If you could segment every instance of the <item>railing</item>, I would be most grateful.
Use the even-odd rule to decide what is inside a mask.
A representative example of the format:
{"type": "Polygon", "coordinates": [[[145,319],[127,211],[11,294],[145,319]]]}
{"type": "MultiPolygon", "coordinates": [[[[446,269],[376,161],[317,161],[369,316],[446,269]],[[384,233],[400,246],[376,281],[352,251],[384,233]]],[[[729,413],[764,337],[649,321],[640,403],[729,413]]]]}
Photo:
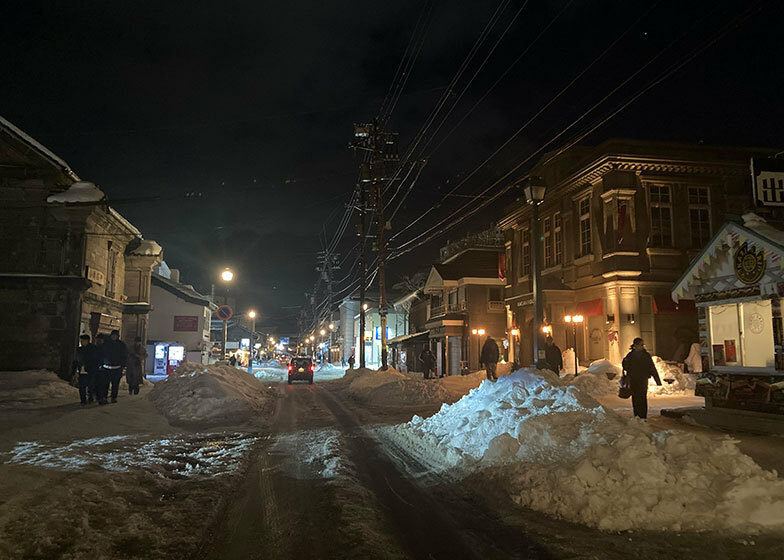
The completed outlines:
{"type": "Polygon", "coordinates": [[[442,316],[445,314],[446,310],[446,306],[444,305],[438,305],[440,306],[435,306],[430,308],[430,315],[428,315],[432,318],[435,317],[442,316]]]}
{"type": "Polygon", "coordinates": [[[506,307],[505,302],[501,301],[488,301],[488,311],[505,311],[506,307]]]}
{"type": "Polygon", "coordinates": [[[450,303],[448,306],[448,311],[451,312],[456,312],[465,311],[466,309],[466,305],[465,301],[461,301],[463,302],[454,303],[450,303]]]}

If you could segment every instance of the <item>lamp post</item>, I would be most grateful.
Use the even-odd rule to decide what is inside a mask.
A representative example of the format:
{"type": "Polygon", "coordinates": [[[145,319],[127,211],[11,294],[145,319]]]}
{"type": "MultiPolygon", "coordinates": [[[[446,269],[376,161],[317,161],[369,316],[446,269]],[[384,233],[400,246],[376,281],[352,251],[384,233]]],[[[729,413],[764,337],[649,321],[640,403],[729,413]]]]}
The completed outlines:
{"type": "Polygon", "coordinates": [[[513,355],[513,360],[515,363],[519,363],[519,345],[515,345],[514,339],[516,336],[519,343],[519,336],[520,332],[518,328],[513,328],[510,332],[510,345],[513,351],[514,357],[513,355]]]}
{"type": "Polygon", "coordinates": [[[472,329],[472,334],[477,335],[477,346],[478,352],[477,356],[478,360],[478,365],[481,366],[481,338],[485,333],[485,329],[472,329]]]}
{"type": "Polygon", "coordinates": [[[253,373],[253,354],[255,334],[256,318],[256,312],[252,310],[248,312],[248,316],[251,320],[251,328],[249,345],[248,368],[248,373],[253,373]]]}
{"type": "Polygon", "coordinates": [[[329,339],[328,358],[328,362],[330,363],[332,362],[331,358],[332,358],[331,354],[333,343],[333,334],[335,327],[334,323],[329,323],[328,327],[329,329],[329,339]]]}
{"type": "MultiPolygon", "coordinates": [[[[224,282],[225,290],[225,300],[224,304],[228,304],[228,286],[234,277],[234,273],[229,268],[225,268],[221,273],[220,278],[224,282]]],[[[221,359],[226,360],[227,332],[227,325],[228,321],[224,319],[222,329],[222,340],[221,359]]]]}
{"type": "Polygon", "coordinates": [[[540,177],[530,177],[523,188],[527,201],[531,206],[531,241],[530,246],[531,258],[532,286],[534,305],[533,340],[533,349],[534,363],[545,357],[541,342],[541,329],[543,321],[543,307],[541,285],[540,246],[539,219],[538,207],[543,201],[546,190],[546,186],[540,177]]]}
{"type": "Polygon", "coordinates": [[[573,325],[572,326],[574,345],[574,354],[575,376],[579,375],[578,374],[578,365],[577,346],[576,329],[578,323],[582,323],[584,319],[582,315],[566,315],[564,318],[565,323],[573,325]]]}

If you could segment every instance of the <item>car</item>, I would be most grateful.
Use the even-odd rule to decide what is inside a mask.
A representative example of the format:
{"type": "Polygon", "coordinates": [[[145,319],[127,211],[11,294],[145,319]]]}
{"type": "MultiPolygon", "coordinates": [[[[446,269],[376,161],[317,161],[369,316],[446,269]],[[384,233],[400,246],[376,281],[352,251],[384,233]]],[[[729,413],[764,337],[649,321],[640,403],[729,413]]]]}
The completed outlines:
{"type": "Polygon", "coordinates": [[[292,384],[293,381],[298,380],[307,380],[309,384],[313,384],[315,367],[311,359],[307,357],[293,357],[288,366],[288,384],[292,384]]]}

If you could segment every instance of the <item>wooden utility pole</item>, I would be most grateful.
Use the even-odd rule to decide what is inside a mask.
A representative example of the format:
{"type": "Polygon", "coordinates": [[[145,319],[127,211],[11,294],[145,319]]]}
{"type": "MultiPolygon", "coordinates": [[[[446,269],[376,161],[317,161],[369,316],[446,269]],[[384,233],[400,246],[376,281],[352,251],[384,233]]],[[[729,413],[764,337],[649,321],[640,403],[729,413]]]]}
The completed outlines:
{"type": "Polygon", "coordinates": [[[365,318],[366,305],[365,301],[366,295],[367,267],[365,246],[366,238],[365,226],[366,216],[366,187],[361,177],[360,182],[360,196],[359,219],[358,233],[360,238],[359,249],[359,262],[361,279],[359,304],[360,322],[358,342],[359,346],[359,368],[366,368],[365,351],[365,330],[366,316],[365,318]]]}

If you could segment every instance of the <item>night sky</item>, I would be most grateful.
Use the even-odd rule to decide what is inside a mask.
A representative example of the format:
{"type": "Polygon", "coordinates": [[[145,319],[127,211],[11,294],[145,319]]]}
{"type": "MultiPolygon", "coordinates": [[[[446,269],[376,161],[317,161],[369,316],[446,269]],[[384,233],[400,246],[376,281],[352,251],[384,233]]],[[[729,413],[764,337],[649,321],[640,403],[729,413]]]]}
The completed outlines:
{"type": "MultiPolygon", "coordinates": [[[[393,224],[395,231],[441,200],[443,204],[395,241],[406,241],[471,199],[443,196],[618,38],[617,44],[498,155],[456,191],[465,195],[479,192],[516,163],[542,149],[551,150],[589,128],[660,74],[728,27],[714,44],[584,140],[593,144],[611,136],[736,145],[782,146],[782,76],[784,3],[776,1],[622,1],[580,0],[442,1],[139,2],[67,1],[3,3],[0,25],[0,50],[5,79],[0,90],[0,113],[63,157],[81,178],[99,184],[119,211],[164,248],[167,264],[181,269],[183,280],[206,292],[223,266],[235,268],[240,305],[260,309],[263,327],[292,330],[298,310],[316,280],[315,255],[334,234],[357,178],[357,156],[348,149],[354,122],[370,121],[378,113],[419,17],[426,24],[421,51],[388,127],[400,132],[401,151],[419,131],[497,8],[502,10],[488,37],[447,100],[447,108],[458,102],[422,154],[429,162],[393,224]],[[555,143],[547,142],[636,71],[637,75],[555,143]],[[468,112],[506,70],[507,74],[473,111],[468,112]]],[[[442,242],[487,227],[517,195],[511,192],[441,237],[393,262],[392,279],[411,274],[432,260],[442,242]]],[[[356,241],[350,226],[338,245],[343,257],[356,241]]]]}

